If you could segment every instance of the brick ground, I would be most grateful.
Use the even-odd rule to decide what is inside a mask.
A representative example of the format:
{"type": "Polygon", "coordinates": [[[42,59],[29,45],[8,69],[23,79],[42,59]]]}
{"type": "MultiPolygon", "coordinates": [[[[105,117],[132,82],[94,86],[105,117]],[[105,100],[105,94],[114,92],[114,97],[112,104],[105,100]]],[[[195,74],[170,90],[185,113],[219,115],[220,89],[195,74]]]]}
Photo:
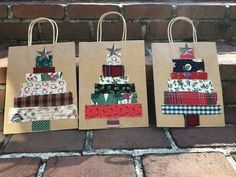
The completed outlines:
{"type": "Polygon", "coordinates": [[[135,177],[134,167],[132,158],[128,156],[85,156],[81,157],[66,157],[58,158],[56,157],[48,160],[47,166],[44,175],[44,177],[50,177],[48,176],[59,177],[66,176],[75,177],[73,176],[80,177],[131,177],[135,177]]]}
{"type": "Polygon", "coordinates": [[[230,177],[235,177],[235,173],[223,154],[217,153],[198,153],[196,154],[182,154],[158,156],[155,155],[147,156],[143,159],[144,168],[146,177],[167,176],[187,176],[206,177],[210,176],[221,177],[225,176],[230,177]]]}
{"type": "Polygon", "coordinates": [[[215,128],[187,128],[171,129],[171,132],[176,142],[179,147],[207,147],[228,146],[236,146],[236,125],[232,125],[234,126],[219,127],[215,128]]]}
{"type": "Polygon", "coordinates": [[[19,152],[40,152],[71,151],[80,151],[83,149],[85,137],[85,131],[69,130],[67,131],[57,131],[45,133],[33,133],[25,134],[13,135],[9,142],[3,151],[4,153],[19,152]]]}
{"type": "Polygon", "coordinates": [[[161,148],[166,147],[170,147],[170,146],[166,138],[162,129],[154,128],[134,128],[130,129],[122,129],[98,130],[94,132],[93,148],[97,149],[108,148],[117,149],[122,148],[126,149],[149,148],[154,148],[158,147],[161,148]]]}
{"type": "Polygon", "coordinates": [[[40,159],[38,158],[21,158],[19,159],[0,159],[0,177],[35,177],[37,173],[39,165],[40,165],[40,159]]]}

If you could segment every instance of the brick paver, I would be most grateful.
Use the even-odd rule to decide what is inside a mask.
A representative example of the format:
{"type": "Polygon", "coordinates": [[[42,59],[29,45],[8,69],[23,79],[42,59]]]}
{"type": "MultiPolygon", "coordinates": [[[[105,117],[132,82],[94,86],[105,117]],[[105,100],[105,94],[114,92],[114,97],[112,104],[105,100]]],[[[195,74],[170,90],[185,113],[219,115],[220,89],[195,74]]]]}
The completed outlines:
{"type": "Polygon", "coordinates": [[[225,146],[235,146],[236,144],[236,127],[235,125],[233,126],[222,127],[208,128],[187,128],[171,129],[171,132],[176,143],[179,147],[205,147],[212,146],[210,147],[225,146]]]}
{"type": "Polygon", "coordinates": [[[170,146],[164,134],[164,133],[163,129],[158,128],[154,128],[148,127],[150,128],[133,128],[121,129],[99,130],[95,131],[94,133],[93,148],[99,149],[102,148],[114,148],[112,149],[121,148],[133,149],[136,148],[158,148],[156,147],[163,148],[170,147],[170,146]]]}
{"type": "Polygon", "coordinates": [[[70,130],[68,131],[56,131],[41,133],[35,133],[23,134],[13,135],[9,142],[3,151],[4,153],[17,152],[37,152],[68,151],[79,151],[83,150],[84,143],[85,137],[85,132],[83,131],[74,130],[70,130]]]}
{"type": "Polygon", "coordinates": [[[37,173],[39,165],[40,165],[40,159],[38,158],[20,158],[18,159],[0,159],[0,177],[35,177],[37,173]]]}
{"type": "Polygon", "coordinates": [[[72,177],[135,177],[135,174],[133,162],[132,158],[128,156],[85,156],[81,157],[61,157],[57,158],[57,157],[49,159],[43,177],[50,177],[48,176],[59,177],[65,176],[72,177]]]}
{"type": "Polygon", "coordinates": [[[166,155],[162,155],[158,156],[156,155],[146,156],[143,161],[144,166],[144,170],[146,174],[146,177],[155,177],[160,176],[171,177],[176,176],[176,177],[180,176],[180,177],[184,176],[199,177],[235,177],[236,174],[223,154],[217,153],[194,153],[192,154],[184,154],[166,155]]]}

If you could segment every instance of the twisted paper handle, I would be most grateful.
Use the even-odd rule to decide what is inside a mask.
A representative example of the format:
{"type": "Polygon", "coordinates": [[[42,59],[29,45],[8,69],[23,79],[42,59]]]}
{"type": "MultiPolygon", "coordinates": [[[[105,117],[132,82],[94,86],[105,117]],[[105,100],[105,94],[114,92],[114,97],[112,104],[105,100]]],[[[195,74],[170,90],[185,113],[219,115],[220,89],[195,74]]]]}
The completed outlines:
{"type": "Polygon", "coordinates": [[[39,22],[47,22],[51,23],[51,24],[53,31],[53,44],[57,43],[58,37],[58,27],[55,21],[48,18],[43,17],[39,17],[39,18],[33,20],[30,24],[28,28],[28,46],[31,46],[32,44],[32,33],[34,25],[39,22]]]}
{"type": "Polygon", "coordinates": [[[167,31],[168,37],[169,42],[172,43],[173,43],[172,29],[173,25],[176,21],[181,20],[188,22],[192,27],[193,31],[193,42],[197,42],[197,36],[195,27],[191,19],[190,19],[186,17],[177,17],[173,19],[169,22],[167,31]]]}
{"type": "Polygon", "coordinates": [[[127,25],[125,20],[123,16],[121,16],[123,15],[119,13],[114,11],[110,11],[112,12],[108,12],[102,15],[99,20],[98,22],[97,29],[97,41],[101,41],[102,39],[102,23],[104,18],[109,15],[115,15],[113,14],[120,16],[122,18],[123,24],[123,30],[122,37],[122,41],[126,41],[127,37],[127,25]]]}

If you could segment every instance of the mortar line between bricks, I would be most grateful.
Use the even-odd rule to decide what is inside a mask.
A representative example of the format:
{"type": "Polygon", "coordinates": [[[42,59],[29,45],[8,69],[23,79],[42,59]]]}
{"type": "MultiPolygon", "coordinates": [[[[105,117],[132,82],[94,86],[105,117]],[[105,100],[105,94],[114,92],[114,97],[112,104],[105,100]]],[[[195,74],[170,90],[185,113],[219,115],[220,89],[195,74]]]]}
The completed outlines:
{"type": "Polygon", "coordinates": [[[226,158],[229,162],[235,171],[236,173],[236,162],[232,156],[226,156],[226,158]]]}
{"type": "Polygon", "coordinates": [[[136,177],[144,177],[144,173],[143,169],[142,160],[140,156],[135,156],[133,157],[134,165],[135,169],[136,177]]]}
{"type": "Polygon", "coordinates": [[[176,145],[176,144],[168,128],[164,128],[165,135],[168,140],[169,141],[172,148],[176,150],[180,148],[176,145]]]}
{"type": "Polygon", "coordinates": [[[45,162],[39,166],[37,175],[35,176],[38,177],[42,177],[44,173],[46,166],[46,162],[45,162]]]}
{"type": "Polygon", "coordinates": [[[215,152],[222,153],[226,155],[228,155],[231,153],[236,153],[236,147],[222,147],[220,148],[194,148],[178,149],[158,148],[138,149],[129,150],[125,149],[116,150],[112,149],[100,149],[88,151],[84,151],[83,154],[82,154],[78,152],[56,152],[36,153],[16,153],[2,154],[0,155],[0,159],[13,158],[20,158],[24,157],[35,158],[40,158],[43,160],[47,160],[52,157],[60,157],[81,156],[102,155],[130,155],[134,157],[137,156],[147,155],[152,154],[171,154],[192,153],[206,153],[215,152]]]}
{"type": "Polygon", "coordinates": [[[93,134],[93,131],[87,131],[86,134],[84,147],[84,151],[91,151],[92,149],[93,134]]]}

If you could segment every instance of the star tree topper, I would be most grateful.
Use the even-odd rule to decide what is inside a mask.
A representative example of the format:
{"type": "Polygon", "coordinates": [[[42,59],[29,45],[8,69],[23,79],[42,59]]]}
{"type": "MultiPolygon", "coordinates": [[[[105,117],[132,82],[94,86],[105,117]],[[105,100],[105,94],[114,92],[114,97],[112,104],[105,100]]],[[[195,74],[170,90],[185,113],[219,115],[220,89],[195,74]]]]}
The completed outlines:
{"type": "Polygon", "coordinates": [[[45,46],[43,50],[44,51],[37,51],[38,54],[40,54],[40,60],[42,60],[46,58],[47,59],[49,59],[49,54],[53,52],[47,50],[45,46]]]}
{"type": "Polygon", "coordinates": [[[114,44],[113,44],[112,48],[107,48],[107,49],[109,52],[109,54],[107,54],[107,64],[110,65],[120,65],[121,63],[121,58],[120,60],[121,54],[119,51],[121,50],[120,48],[116,48],[114,44]]]}
{"type": "Polygon", "coordinates": [[[195,59],[194,53],[194,51],[195,53],[194,48],[189,48],[187,44],[188,43],[186,43],[184,48],[181,47],[180,50],[180,59],[195,59]]]}

